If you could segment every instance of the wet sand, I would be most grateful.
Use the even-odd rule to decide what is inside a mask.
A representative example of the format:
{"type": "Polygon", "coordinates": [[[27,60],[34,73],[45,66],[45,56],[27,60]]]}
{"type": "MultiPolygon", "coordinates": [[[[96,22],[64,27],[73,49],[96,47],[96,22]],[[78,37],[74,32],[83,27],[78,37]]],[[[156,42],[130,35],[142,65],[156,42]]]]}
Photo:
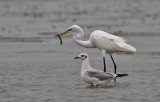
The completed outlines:
{"type": "MultiPolygon", "coordinates": [[[[158,0],[101,0],[33,0],[1,0],[0,3],[0,78],[0,101],[3,102],[98,102],[156,102],[160,102],[160,79],[159,81],[160,75],[160,31],[160,1],[158,0]],[[72,34],[63,36],[63,45],[60,45],[58,39],[54,37],[57,33],[62,31],[74,24],[78,24],[85,30],[85,40],[88,39],[90,34],[93,30],[100,29],[116,35],[121,36],[128,40],[128,43],[132,45],[137,49],[137,53],[134,55],[118,54],[113,54],[118,67],[118,73],[128,73],[129,76],[117,79],[117,85],[114,87],[112,81],[108,86],[100,88],[93,88],[89,86],[81,80],[80,75],[81,61],[75,60],[73,58],[82,52],[86,52],[89,54],[92,67],[103,70],[102,56],[100,51],[96,49],[89,49],[78,46],[72,41],[72,34]]],[[[106,64],[107,64],[108,71],[113,72],[113,66],[109,56],[106,56],[107,60],[106,64]]]]}

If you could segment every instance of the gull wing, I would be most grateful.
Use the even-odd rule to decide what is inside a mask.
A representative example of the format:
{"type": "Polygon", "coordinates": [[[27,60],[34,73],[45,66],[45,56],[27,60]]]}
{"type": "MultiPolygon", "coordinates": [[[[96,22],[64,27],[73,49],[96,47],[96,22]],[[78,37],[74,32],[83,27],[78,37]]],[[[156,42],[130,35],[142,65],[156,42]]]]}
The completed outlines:
{"type": "Polygon", "coordinates": [[[110,73],[106,73],[98,71],[86,71],[86,73],[89,77],[96,78],[102,81],[105,80],[113,79],[115,77],[110,73]]]}

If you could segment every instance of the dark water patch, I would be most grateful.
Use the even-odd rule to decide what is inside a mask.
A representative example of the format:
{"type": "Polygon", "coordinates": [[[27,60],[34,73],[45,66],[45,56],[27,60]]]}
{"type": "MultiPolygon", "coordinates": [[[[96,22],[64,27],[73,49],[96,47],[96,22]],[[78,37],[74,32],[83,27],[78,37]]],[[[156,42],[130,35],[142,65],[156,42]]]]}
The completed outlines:
{"type": "Polygon", "coordinates": [[[144,74],[148,74],[152,72],[153,72],[152,69],[147,68],[149,69],[145,70],[147,69],[141,69],[132,71],[132,72],[144,74]]]}
{"type": "Polygon", "coordinates": [[[62,23],[66,22],[66,19],[51,19],[47,21],[50,23],[51,23],[60,22],[58,23],[64,22],[62,23]]]}
{"type": "Polygon", "coordinates": [[[90,13],[86,10],[79,10],[79,11],[67,12],[67,14],[74,15],[86,15],[90,13]]]}
{"type": "Polygon", "coordinates": [[[160,55],[160,51],[156,51],[154,52],[150,52],[151,55],[160,55]]]}
{"type": "Polygon", "coordinates": [[[42,12],[37,13],[39,12],[33,11],[35,12],[24,12],[20,14],[17,14],[17,15],[13,13],[12,16],[17,16],[18,15],[26,17],[32,17],[37,18],[41,18],[46,14],[42,12]]]}
{"type": "Polygon", "coordinates": [[[48,37],[0,37],[0,42],[36,42],[40,43],[45,41],[45,39],[52,39],[48,37]]]}
{"type": "Polygon", "coordinates": [[[160,56],[160,51],[155,51],[151,52],[136,52],[136,54],[143,55],[154,55],[152,56],[156,55],[154,56],[160,56]]]}
{"type": "Polygon", "coordinates": [[[25,17],[38,18],[42,18],[46,15],[48,14],[45,12],[32,10],[30,11],[24,10],[21,12],[16,11],[12,12],[7,13],[9,12],[2,12],[4,13],[0,15],[3,17],[7,17],[5,16],[11,17],[9,16],[14,17],[25,17]]]}
{"type": "Polygon", "coordinates": [[[105,27],[109,29],[112,27],[119,27],[125,25],[123,24],[80,24],[80,25],[82,28],[85,27],[89,29],[94,28],[99,28],[100,27],[105,28],[105,27]]]}
{"type": "Polygon", "coordinates": [[[138,33],[134,32],[128,32],[120,30],[118,31],[114,31],[113,33],[114,35],[127,36],[138,36],[145,37],[143,36],[147,37],[160,36],[160,33],[152,32],[136,32],[138,33]]]}
{"type": "MultiPolygon", "coordinates": [[[[118,15],[114,16],[113,15],[109,17],[108,18],[108,19],[115,20],[119,20],[119,19],[123,20],[136,18],[136,16],[130,14],[126,15],[120,14],[122,15],[120,15],[116,16],[118,15]]],[[[130,11],[130,13],[131,13],[131,12],[130,11]]]]}
{"type": "Polygon", "coordinates": [[[38,35],[51,35],[55,36],[59,33],[61,32],[39,32],[38,35]]]}
{"type": "Polygon", "coordinates": [[[56,50],[52,51],[54,50],[50,50],[46,51],[24,51],[14,52],[17,53],[58,53],[60,51],[54,51],[56,50]]]}
{"type": "Polygon", "coordinates": [[[160,51],[155,51],[151,52],[136,52],[136,56],[137,55],[143,56],[144,59],[153,59],[157,60],[155,59],[159,60],[160,58],[160,51]]]}

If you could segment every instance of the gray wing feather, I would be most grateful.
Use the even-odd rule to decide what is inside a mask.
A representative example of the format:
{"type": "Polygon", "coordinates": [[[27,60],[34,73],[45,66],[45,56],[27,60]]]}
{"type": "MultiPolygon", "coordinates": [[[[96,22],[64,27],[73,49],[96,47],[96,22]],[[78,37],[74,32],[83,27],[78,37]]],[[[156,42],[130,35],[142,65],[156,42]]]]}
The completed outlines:
{"type": "Polygon", "coordinates": [[[90,77],[93,77],[98,79],[102,81],[104,80],[108,80],[113,78],[113,75],[109,73],[100,72],[94,71],[87,71],[87,75],[90,77]]]}

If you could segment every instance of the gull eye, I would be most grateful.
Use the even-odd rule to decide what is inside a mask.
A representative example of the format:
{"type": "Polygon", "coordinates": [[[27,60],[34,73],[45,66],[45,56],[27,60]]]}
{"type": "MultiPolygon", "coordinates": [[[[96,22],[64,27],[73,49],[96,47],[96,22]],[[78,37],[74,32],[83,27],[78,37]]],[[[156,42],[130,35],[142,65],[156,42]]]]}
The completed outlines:
{"type": "Polygon", "coordinates": [[[81,55],[81,57],[84,57],[84,55],[81,55]]]}
{"type": "Polygon", "coordinates": [[[81,57],[86,58],[88,57],[85,55],[81,55],[81,57]]]}

